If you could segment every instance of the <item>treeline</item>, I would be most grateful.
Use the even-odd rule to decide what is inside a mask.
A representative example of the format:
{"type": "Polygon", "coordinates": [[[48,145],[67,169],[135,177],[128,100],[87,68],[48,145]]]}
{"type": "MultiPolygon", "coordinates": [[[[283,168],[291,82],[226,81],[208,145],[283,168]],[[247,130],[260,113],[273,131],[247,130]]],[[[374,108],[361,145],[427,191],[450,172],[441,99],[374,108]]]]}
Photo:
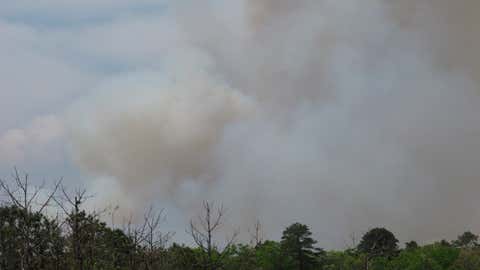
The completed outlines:
{"type": "Polygon", "coordinates": [[[215,241],[219,236],[225,217],[224,208],[207,201],[203,203],[202,212],[190,222],[187,231],[196,245],[188,246],[169,242],[172,237],[171,233],[161,231],[160,225],[165,217],[161,211],[156,211],[152,208],[147,210],[141,221],[126,221],[120,226],[110,226],[101,221],[102,211],[89,213],[82,208],[88,197],[84,190],[68,191],[59,180],[48,192],[42,187],[30,186],[27,174],[21,177],[16,170],[12,181],[0,181],[3,203],[0,207],[0,270],[7,270],[61,270],[202,270],[364,270],[380,270],[384,269],[401,270],[480,270],[480,247],[477,235],[467,231],[451,242],[445,240],[422,246],[411,240],[402,248],[393,233],[384,228],[375,228],[365,233],[358,243],[352,239],[352,247],[342,251],[326,251],[320,248],[307,225],[296,223],[284,229],[281,241],[263,240],[260,221],[250,230],[251,240],[249,244],[241,244],[236,242],[237,232],[232,232],[225,242],[219,243],[215,241]],[[59,214],[53,216],[52,208],[57,209],[59,214]]]}

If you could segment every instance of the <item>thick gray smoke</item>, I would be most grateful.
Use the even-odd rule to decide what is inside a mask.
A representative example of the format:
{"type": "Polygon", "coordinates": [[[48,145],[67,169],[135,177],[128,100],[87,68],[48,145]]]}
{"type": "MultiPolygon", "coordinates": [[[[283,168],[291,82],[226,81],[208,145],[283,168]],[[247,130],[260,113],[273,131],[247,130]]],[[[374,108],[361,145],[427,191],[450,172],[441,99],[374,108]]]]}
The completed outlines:
{"type": "Polygon", "coordinates": [[[413,0],[399,1],[375,0],[269,0],[193,1],[173,5],[166,16],[176,27],[168,32],[165,56],[159,60],[161,70],[132,74],[108,82],[71,110],[75,125],[70,131],[75,159],[89,172],[113,184],[111,198],[122,197],[134,206],[154,197],[172,201],[188,215],[193,206],[203,199],[222,201],[230,210],[231,222],[245,227],[256,218],[262,219],[269,237],[277,237],[282,228],[292,222],[299,221],[310,225],[323,247],[343,246],[351,233],[360,233],[373,226],[387,226],[403,239],[433,240],[446,236],[451,237],[465,229],[480,230],[479,195],[480,183],[480,56],[475,49],[480,47],[479,4],[478,0],[413,0]]]}

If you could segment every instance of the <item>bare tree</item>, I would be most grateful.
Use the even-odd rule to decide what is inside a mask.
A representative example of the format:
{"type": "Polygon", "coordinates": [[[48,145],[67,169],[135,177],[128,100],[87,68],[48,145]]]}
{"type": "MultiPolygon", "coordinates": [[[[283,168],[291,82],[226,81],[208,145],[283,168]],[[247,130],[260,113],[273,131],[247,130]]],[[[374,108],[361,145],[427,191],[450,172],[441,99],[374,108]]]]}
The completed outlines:
{"type": "Polygon", "coordinates": [[[144,214],[142,222],[136,225],[132,222],[133,217],[130,217],[123,230],[130,239],[132,243],[130,261],[130,269],[138,269],[139,262],[137,258],[141,257],[145,269],[152,269],[155,265],[160,263],[161,255],[160,253],[163,251],[175,233],[171,232],[162,233],[160,226],[161,224],[166,221],[166,216],[163,208],[159,211],[155,211],[153,207],[150,207],[144,214]]]}
{"type": "Polygon", "coordinates": [[[161,260],[161,253],[173,235],[174,234],[170,232],[162,233],[160,229],[160,224],[166,220],[166,216],[163,209],[157,212],[155,212],[153,207],[150,207],[144,216],[144,224],[146,224],[145,236],[145,240],[144,240],[147,251],[145,261],[145,266],[147,270],[153,268],[155,264],[160,263],[159,260],[161,260]]]}
{"type": "Polygon", "coordinates": [[[259,219],[258,218],[255,222],[255,223],[252,230],[249,230],[250,236],[250,244],[254,247],[258,247],[263,241],[264,240],[263,237],[262,225],[259,219]]]}
{"type": "Polygon", "coordinates": [[[81,206],[92,196],[86,196],[86,189],[77,189],[70,195],[62,184],[60,189],[62,194],[58,197],[52,197],[57,204],[63,211],[65,215],[69,218],[68,228],[71,232],[71,236],[72,250],[75,263],[75,270],[83,270],[85,265],[85,260],[84,255],[82,251],[82,238],[80,214],[82,213],[81,206]]]}
{"type": "Polygon", "coordinates": [[[123,230],[129,238],[131,242],[131,250],[129,260],[129,268],[132,270],[138,269],[138,259],[140,256],[141,250],[141,246],[145,239],[145,233],[147,225],[145,221],[141,226],[135,226],[133,222],[133,218],[131,215],[128,220],[129,221],[124,222],[123,230]]]}
{"type": "Polygon", "coordinates": [[[222,227],[226,211],[222,204],[216,208],[215,207],[214,202],[204,201],[203,204],[203,213],[194,220],[190,220],[190,225],[187,231],[192,237],[195,243],[203,252],[203,263],[202,268],[206,270],[213,270],[221,268],[223,260],[229,249],[234,243],[235,240],[238,235],[238,231],[234,231],[233,235],[229,237],[228,236],[225,244],[221,250],[214,240],[214,235],[222,227]]]}
{"type": "Polygon", "coordinates": [[[357,238],[355,232],[351,232],[349,236],[350,236],[350,241],[351,245],[346,249],[354,249],[357,245],[357,238]]]}
{"type": "Polygon", "coordinates": [[[0,179],[0,189],[6,194],[9,199],[9,202],[15,206],[27,212],[34,213],[43,213],[44,209],[49,206],[60,185],[63,179],[57,180],[52,190],[47,193],[47,197],[41,200],[40,196],[40,192],[46,191],[45,185],[45,181],[42,182],[40,186],[32,186],[29,181],[29,176],[26,172],[22,177],[16,168],[14,168],[14,173],[12,177],[14,184],[14,188],[10,187],[7,181],[0,179]]]}
{"type": "Polygon", "coordinates": [[[13,187],[10,186],[7,181],[0,179],[0,189],[8,198],[8,202],[19,209],[24,212],[23,218],[24,220],[19,224],[19,228],[21,236],[20,265],[20,270],[30,269],[32,258],[39,254],[35,254],[36,247],[32,240],[33,235],[30,217],[31,214],[41,214],[50,204],[60,185],[61,185],[62,179],[56,181],[53,188],[49,191],[45,188],[45,182],[44,180],[40,186],[32,186],[29,180],[29,175],[26,173],[21,176],[16,167],[14,169],[14,174],[12,175],[13,187]],[[46,197],[42,198],[41,199],[42,191],[46,191],[46,197]]]}

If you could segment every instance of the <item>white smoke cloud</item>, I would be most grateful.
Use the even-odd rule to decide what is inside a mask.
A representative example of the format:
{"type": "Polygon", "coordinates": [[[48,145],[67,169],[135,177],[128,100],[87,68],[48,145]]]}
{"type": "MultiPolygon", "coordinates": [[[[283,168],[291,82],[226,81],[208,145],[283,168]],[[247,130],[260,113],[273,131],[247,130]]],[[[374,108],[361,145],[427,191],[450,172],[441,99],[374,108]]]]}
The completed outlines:
{"type": "Polygon", "coordinates": [[[49,115],[35,118],[29,125],[24,128],[9,129],[2,134],[0,134],[0,162],[13,166],[18,163],[24,161],[28,158],[41,156],[41,153],[50,147],[52,143],[53,143],[64,135],[64,128],[62,120],[58,117],[54,115],[49,115]]]}
{"type": "Polygon", "coordinates": [[[218,143],[226,126],[248,115],[252,109],[251,100],[221,81],[208,76],[201,70],[185,70],[181,73],[165,74],[153,73],[135,74],[110,82],[98,89],[93,99],[78,105],[78,110],[85,112],[77,121],[73,121],[73,147],[76,151],[76,158],[90,171],[115,178],[134,191],[138,187],[143,192],[145,188],[158,181],[162,182],[160,192],[166,196],[183,181],[191,179],[199,179],[212,182],[215,178],[215,168],[211,167],[212,148],[218,143]]]}
{"type": "Polygon", "coordinates": [[[479,170],[480,99],[478,85],[478,61],[469,57],[475,46],[469,45],[461,52],[451,39],[466,45],[466,39],[480,46],[473,27],[463,28],[477,21],[469,10],[475,7],[475,1],[465,0],[457,2],[409,1],[396,5],[382,0],[356,1],[265,1],[236,1],[231,6],[221,1],[196,2],[186,1],[172,7],[166,18],[172,26],[161,39],[154,39],[148,48],[165,48],[165,53],[151,49],[159,64],[154,72],[123,75],[101,86],[72,110],[70,135],[75,160],[91,174],[114,180],[124,192],[128,191],[130,205],[159,194],[168,197],[189,216],[191,207],[203,199],[222,201],[231,211],[231,221],[245,228],[256,217],[263,219],[270,237],[277,237],[283,227],[294,221],[304,222],[310,225],[324,247],[340,246],[351,232],[361,232],[372,226],[388,226],[404,240],[428,240],[455,235],[468,227],[474,230],[480,226],[480,216],[476,210],[479,170]],[[457,7],[455,15],[444,17],[445,11],[457,7]]]}

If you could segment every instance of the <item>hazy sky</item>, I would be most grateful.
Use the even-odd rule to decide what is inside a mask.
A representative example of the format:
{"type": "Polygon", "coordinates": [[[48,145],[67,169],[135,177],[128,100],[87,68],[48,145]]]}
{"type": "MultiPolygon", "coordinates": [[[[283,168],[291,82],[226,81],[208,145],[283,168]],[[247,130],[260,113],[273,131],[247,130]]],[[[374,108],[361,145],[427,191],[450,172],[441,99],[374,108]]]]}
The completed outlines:
{"type": "Polygon", "coordinates": [[[309,224],[323,247],[344,247],[351,233],[360,234],[373,226],[385,226],[397,233],[402,241],[413,239],[424,241],[453,236],[467,229],[480,232],[479,192],[480,188],[480,53],[480,21],[477,15],[480,5],[477,0],[408,0],[397,2],[382,0],[207,0],[203,1],[187,0],[0,0],[0,177],[8,178],[14,166],[30,173],[36,180],[64,178],[68,186],[84,186],[97,196],[94,204],[119,204],[122,214],[145,208],[151,201],[166,208],[169,216],[168,227],[177,231],[177,241],[185,240],[184,229],[189,218],[195,214],[202,199],[222,201],[229,210],[229,220],[246,235],[247,228],[258,218],[265,224],[267,237],[277,238],[283,227],[297,221],[309,224]]]}
{"type": "Polygon", "coordinates": [[[2,87],[0,93],[0,155],[2,175],[8,175],[14,165],[46,178],[67,174],[76,178],[77,172],[66,152],[66,145],[64,140],[65,130],[62,123],[65,112],[72,103],[91,92],[94,87],[102,81],[116,75],[150,66],[156,62],[152,56],[157,45],[151,44],[155,39],[157,22],[165,11],[163,1],[60,1],[56,0],[28,1],[1,1],[0,16],[0,81],[2,87]]]}

